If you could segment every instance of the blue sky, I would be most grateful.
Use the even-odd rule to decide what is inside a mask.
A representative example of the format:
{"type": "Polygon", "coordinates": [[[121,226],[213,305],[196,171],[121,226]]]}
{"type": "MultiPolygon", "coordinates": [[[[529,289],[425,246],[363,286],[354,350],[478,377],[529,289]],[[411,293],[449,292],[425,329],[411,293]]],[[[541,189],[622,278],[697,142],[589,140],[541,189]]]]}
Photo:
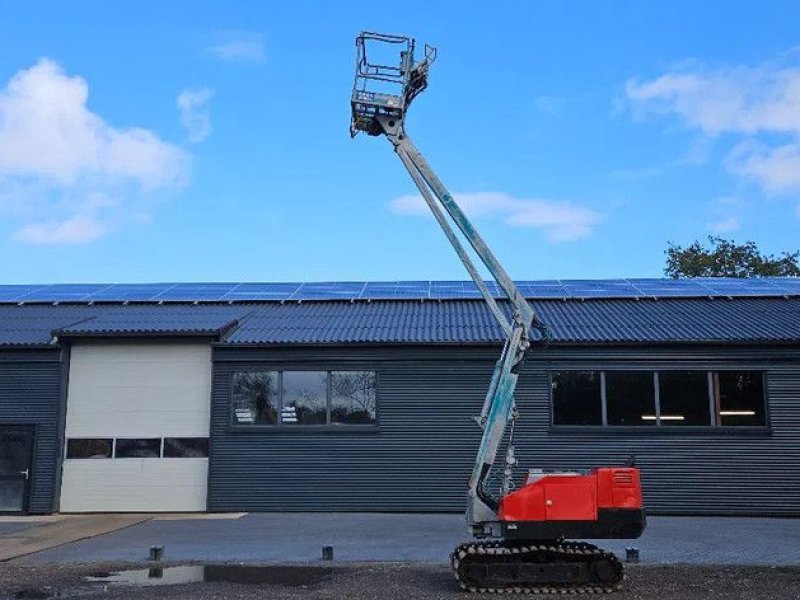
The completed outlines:
{"type": "Polygon", "coordinates": [[[332,2],[234,2],[40,3],[33,5],[1,0],[0,39],[0,282],[294,281],[337,280],[463,279],[467,276],[433,220],[416,210],[413,184],[384,139],[347,136],[355,35],[362,29],[408,34],[440,48],[427,91],[415,102],[406,124],[409,132],[457,199],[461,199],[512,275],[520,279],[660,276],[668,239],[682,244],[712,234],[755,241],[769,253],[800,247],[800,10],[795,2],[512,2],[492,5],[481,2],[407,2],[403,6],[332,2]]]}

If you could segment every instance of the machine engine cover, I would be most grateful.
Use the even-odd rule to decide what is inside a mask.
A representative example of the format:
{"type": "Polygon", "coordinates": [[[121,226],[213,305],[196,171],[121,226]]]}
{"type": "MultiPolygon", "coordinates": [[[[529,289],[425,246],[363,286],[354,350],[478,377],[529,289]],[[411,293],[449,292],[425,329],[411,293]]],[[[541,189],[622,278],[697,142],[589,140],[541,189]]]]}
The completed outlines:
{"type": "Polygon", "coordinates": [[[609,467],[594,469],[585,474],[568,472],[543,474],[521,488],[505,496],[500,502],[499,516],[502,521],[522,522],[527,521],[597,521],[599,509],[642,509],[641,487],[638,468],[609,467]]]}

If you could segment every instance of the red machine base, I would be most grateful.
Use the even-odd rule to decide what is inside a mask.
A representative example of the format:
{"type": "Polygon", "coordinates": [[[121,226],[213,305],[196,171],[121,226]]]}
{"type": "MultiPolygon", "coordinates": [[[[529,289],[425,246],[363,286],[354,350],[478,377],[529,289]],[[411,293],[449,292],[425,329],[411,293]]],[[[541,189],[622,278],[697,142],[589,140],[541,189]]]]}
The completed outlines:
{"type": "Polygon", "coordinates": [[[599,509],[597,520],[589,521],[524,521],[520,522],[510,521],[501,522],[503,539],[540,540],[569,539],[635,539],[640,537],[646,527],[646,517],[643,509],[599,509]]]}
{"type": "Polygon", "coordinates": [[[518,490],[510,493],[501,500],[499,511],[504,538],[538,540],[572,538],[609,539],[634,539],[641,535],[647,523],[642,505],[639,471],[635,468],[615,468],[596,468],[586,473],[531,473],[527,484],[518,490]]]}

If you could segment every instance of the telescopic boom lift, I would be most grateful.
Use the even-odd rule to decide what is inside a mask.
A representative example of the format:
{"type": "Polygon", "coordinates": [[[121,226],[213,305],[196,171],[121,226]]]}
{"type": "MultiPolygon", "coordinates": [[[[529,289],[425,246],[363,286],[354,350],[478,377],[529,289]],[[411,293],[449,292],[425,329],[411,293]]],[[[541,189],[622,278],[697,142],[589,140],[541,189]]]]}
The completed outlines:
{"type": "Polygon", "coordinates": [[[415,40],[409,37],[363,31],[356,39],[357,57],[354,86],[351,99],[351,137],[363,132],[373,136],[384,135],[389,140],[507,338],[494,370],[480,415],[474,418],[484,431],[468,486],[467,520],[473,537],[495,539],[463,544],[454,550],[450,560],[461,587],[471,591],[490,592],[510,590],[529,592],[567,591],[576,592],[600,592],[617,590],[623,578],[622,565],[614,555],[586,543],[564,541],[568,538],[639,538],[645,526],[638,469],[632,467],[603,467],[584,472],[531,470],[522,486],[515,490],[513,428],[516,411],[514,393],[522,364],[532,342],[541,347],[548,341],[548,330],[405,131],[405,118],[411,102],[427,87],[429,69],[436,57],[436,49],[426,44],[422,60],[415,62],[415,40]],[[489,290],[456,229],[497,283],[511,309],[509,314],[489,290]],[[490,477],[507,429],[509,433],[499,491],[491,489],[490,477]],[[370,59],[375,50],[383,56],[393,48],[399,51],[399,62],[386,65],[370,59]]]}

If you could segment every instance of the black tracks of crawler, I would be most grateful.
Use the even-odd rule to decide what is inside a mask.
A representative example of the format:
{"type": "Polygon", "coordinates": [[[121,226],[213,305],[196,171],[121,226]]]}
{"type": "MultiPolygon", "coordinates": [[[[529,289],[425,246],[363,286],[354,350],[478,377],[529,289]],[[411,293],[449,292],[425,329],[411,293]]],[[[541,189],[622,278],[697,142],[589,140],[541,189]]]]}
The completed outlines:
{"type": "Polygon", "coordinates": [[[611,593],[620,589],[624,576],[623,564],[614,555],[585,542],[557,541],[515,541],[472,542],[459,545],[451,555],[451,565],[461,588],[467,591],[481,593],[562,594],[611,593]]]}

